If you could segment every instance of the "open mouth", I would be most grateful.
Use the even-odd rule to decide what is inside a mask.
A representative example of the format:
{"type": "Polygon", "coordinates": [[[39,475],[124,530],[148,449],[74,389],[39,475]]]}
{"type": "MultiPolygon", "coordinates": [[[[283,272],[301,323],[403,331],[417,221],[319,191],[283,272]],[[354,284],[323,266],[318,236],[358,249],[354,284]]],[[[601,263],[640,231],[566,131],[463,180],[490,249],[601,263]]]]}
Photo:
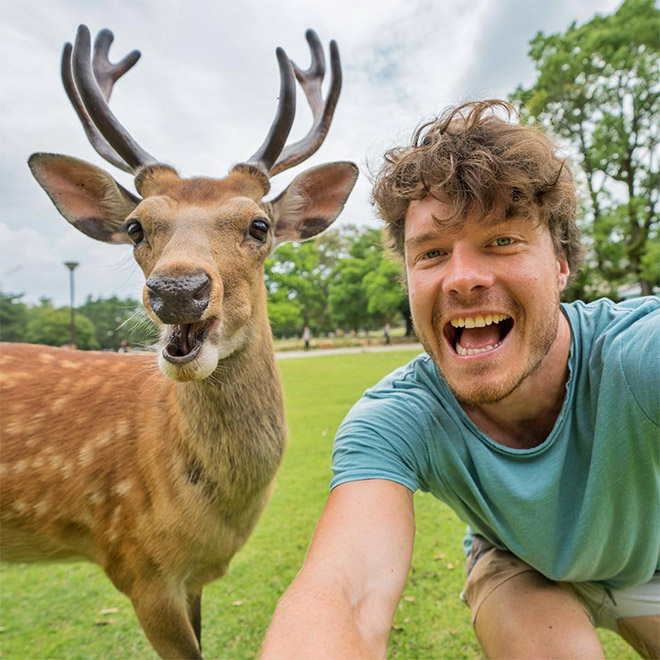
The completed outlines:
{"type": "Polygon", "coordinates": [[[215,326],[217,319],[213,318],[207,320],[189,324],[179,324],[167,326],[169,331],[166,344],[162,351],[163,357],[169,362],[175,364],[184,364],[190,362],[196,358],[201,350],[204,343],[208,336],[211,329],[215,326]]]}
{"type": "Polygon", "coordinates": [[[460,357],[468,356],[490,352],[500,346],[513,327],[514,323],[513,319],[505,314],[491,314],[452,318],[445,326],[444,334],[449,344],[460,357]]]}

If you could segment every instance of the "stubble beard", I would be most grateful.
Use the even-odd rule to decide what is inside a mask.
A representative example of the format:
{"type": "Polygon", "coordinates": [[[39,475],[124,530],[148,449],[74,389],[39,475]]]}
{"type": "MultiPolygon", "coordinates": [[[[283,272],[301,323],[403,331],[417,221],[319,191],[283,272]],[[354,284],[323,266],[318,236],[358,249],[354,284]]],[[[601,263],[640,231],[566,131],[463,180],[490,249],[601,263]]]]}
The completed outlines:
{"type": "Polygon", "coordinates": [[[431,342],[428,337],[415,326],[420,342],[442,374],[446,383],[459,402],[470,405],[480,405],[497,403],[505,399],[518,389],[527,378],[537,370],[549,352],[557,336],[560,310],[558,296],[547,316],[538,320],[534,327],[528,328],[526,343],[530,348],[530,353],[521,370],[507,374],[507,379],[494,383],[484,384],[479,382],[480,377],[506,366],[506,358],[502,357],[488,362],[465,365],[465,370],[469,370],[468,376],[473,382],[473,386],[460,386],[452,377],[448,370],[443,370],[441,350],[436,349],[444,340],[443,329],[434,317],[433,326],[435,330],[436,342],[431,342]]]}

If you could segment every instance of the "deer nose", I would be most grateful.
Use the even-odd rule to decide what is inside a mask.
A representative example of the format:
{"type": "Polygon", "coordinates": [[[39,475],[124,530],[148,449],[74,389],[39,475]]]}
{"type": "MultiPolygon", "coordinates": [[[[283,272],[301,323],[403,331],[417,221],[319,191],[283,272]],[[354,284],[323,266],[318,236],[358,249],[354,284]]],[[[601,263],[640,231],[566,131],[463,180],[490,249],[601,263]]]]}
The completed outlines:
{"type": "Polygon", "coordinates": [[[187,324],[199,321],[209,304],[211,287],[211,281],[205,273],[177,277],[168,277],[158,276],[150,278],[146,281],[150,305],[153,311],[164,324],[187,324]]]}

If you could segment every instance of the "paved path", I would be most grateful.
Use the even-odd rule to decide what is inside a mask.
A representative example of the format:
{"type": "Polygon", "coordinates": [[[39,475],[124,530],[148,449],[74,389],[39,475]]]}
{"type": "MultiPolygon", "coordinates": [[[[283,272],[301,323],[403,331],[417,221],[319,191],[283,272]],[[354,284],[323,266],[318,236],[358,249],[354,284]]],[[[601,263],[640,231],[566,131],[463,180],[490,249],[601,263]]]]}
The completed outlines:
{"type": "Polygon", "coordinates": [[[302,350],[276,352],[277,359],[283,359],[303,357],[313,357],[329,355],[362,353],[369,352],[382,352],[408,350],[417,350],[421,353],[424,349],[420,343],[411,343],[409,344],[377,345],[341,348],[325,349],[314,349],[307,351],[302,350]]]}

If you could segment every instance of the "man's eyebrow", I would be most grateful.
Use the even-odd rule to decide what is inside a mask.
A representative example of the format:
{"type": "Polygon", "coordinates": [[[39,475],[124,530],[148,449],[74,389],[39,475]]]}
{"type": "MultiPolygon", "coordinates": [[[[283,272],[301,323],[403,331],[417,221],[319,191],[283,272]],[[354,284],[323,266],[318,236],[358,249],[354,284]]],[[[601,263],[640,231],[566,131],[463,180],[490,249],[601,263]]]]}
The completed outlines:
{"type": "Polygon", "coordinates": [[[409,245],[413,246],[425,243],[436,239],[441,235],[450,235],[458,232],[463,224],[463,221],[458,221],[454,218],[440,218],[433,215],[431,217],[436,228],[415,236],[411,237],[405,241],[405,245],[409,245]]]}
{"type": "Polygon", "coordinates": [[[407,246],[415,246],[426,243],[435,239],[439,236],[437,231],[429,231],[406,239],[405,244],[407,246]]]}

